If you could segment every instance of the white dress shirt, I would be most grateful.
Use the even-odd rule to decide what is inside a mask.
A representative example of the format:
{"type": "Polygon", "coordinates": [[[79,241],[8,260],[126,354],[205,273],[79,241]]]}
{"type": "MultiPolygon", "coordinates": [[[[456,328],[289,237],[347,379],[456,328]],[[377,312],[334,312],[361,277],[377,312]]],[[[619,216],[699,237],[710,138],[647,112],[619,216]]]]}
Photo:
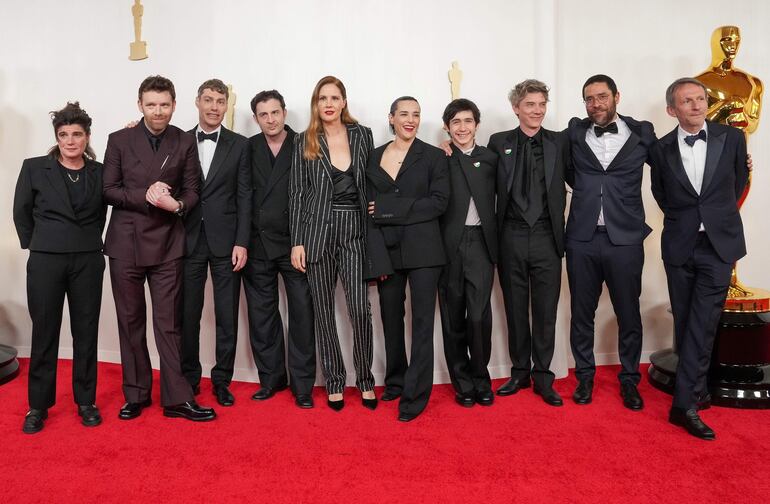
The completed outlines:
{"type": "MultiPolygon", "coordinates": [[[[472,196],[471,196],[465,222],[465,226],[477,226],[481,225],[481,220],[476,207],[472,196]]],[[[464,155],[470,156],[475,147],[475,143],[470,149],[462,151],[464,155]]]]}
{"type": "MultiPolygon", "coordinates": [[[[692,135],[679,126],[677,134],[680,155],[685,172],[692,186],[699,195],[701,192],[706,160],[707,148],[706,141],[696,141],[691,147],[685,142],[685,138],[692,135]]],[[[699,231],[705,231],[704,223],[700,223],[699,231]]],[[[708,134],[705,122],[701,129],[706,132],[708,139],[708,134]]]]}
{"type": "MultiPolygon", "coordinates": [[[[204,180],[207,178],[208,173],[213,158],[217,143],[209,139],[207,139],[198,143],[198,151],[199,159],[203,174],[204,180]]],[[[221,125],[211,132],[204,132],[199,125],[196,129],[196,141],[198,132],[202,131],[205,133],[217,133],[217,139],[219,139],[221,134],[221,125]]]]}
{"type": "MultiPolygon", "coordinates": [[[[627,125],[617,114],[613,120],[616,124],[618,128],[618,133],[612,133],[606,132],[599,138],[595,133],[593,122],[587,130],[585,140],[588,145],[605,171],[631,135],[631,131],[627,125]]],[[[602,205],[600,209],[597,225],[601,226],[605,225],[602,205]]]]}

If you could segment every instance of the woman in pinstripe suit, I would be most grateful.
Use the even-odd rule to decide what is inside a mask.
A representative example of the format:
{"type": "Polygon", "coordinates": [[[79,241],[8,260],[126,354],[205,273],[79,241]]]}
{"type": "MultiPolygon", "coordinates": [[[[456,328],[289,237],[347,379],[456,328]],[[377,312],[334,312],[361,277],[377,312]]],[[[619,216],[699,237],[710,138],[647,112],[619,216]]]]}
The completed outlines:
{"type": "Polygon", "coordinates": [[[338,274],[342,281],[353,330],[356,385],[361,392],[363,405],[371,410],[376,408],[377,400],[374,394],[374,379],[371,372],[372,354],[372,334],[371,315],[366,283],[363,278],[365,247],[366,202],[365,171],[373,141],[371,130],[358,124],[348,112],[345,87],[337,77],[326,76],[317,83],[311,97],[311,116],[308,128],[295,139],[290,183],[291,261],[296,269],[307,273],[312,295],[315,314],[315,327],[322,369],[326,382],[329,407],[339,412],[344,406],[343,396],[346,374],[336,327],[334,295],[338,274]]]}

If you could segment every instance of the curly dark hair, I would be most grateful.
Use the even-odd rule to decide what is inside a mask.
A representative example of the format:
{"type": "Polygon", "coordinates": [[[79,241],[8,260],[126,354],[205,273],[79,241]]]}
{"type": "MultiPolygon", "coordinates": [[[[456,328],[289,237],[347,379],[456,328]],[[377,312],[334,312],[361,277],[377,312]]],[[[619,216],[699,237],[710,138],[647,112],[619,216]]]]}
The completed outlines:
{"type": "MultiPolygon", "coordinates": [[[[79,102],[68,102],[65,107],[60,110],[50,112],[55,135],[56,137],[60,128],[67,125],[80,125],[88,136],[90,136],[92,120],[85,110],[81,108],[79,102]]],[[[90,139],[84,153],[87,158],[92,160],[96,160],[96,156],[90,144],[90,139]]],[[[58,143],[49,150],[49,154],[58,159],[61,155],[58,143]]]]}

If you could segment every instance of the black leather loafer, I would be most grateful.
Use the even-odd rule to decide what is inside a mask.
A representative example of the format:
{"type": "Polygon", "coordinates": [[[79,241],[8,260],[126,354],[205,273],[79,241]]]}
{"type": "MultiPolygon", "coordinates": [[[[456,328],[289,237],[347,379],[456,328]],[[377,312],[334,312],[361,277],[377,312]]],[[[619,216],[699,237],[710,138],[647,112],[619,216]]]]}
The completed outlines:
{"type": "Polygon", "coordinates": [[[473,393],[456,393],[455,398],[455,402],[461,406],[468,408],[473,407],[475,403],[475,399],[473,393]]]}
{"type": "Polygon", "coordinates": [[[257,392],[252,395],[252,400],[266,400],[272,397],[278,392],[285,390],[288,386],[284,385],[282,386],[273,388],[265,386],[261,387],[257,392]]]}
{"type": "Polygon", "coordinates": [[[709,440],[714,440],[716,436],[713,430],[704,423],[700,418],[696,410],[694,409],[685,410],[681,408],[672,407],[669,416],[669,422],[675,425],[683,427],[692,435],[700,439],[709,440]]]}
{"type": "Polygon", "coordinates": [[[572,398],[575,403],[581,405],[585,405],[590,404],[592,400],[593,380],[580,380],[573,394],[572,398]]]}
{"type": "Polygon", "coordinates": [[[499,396],[507,396],[515,394],[522,389],[527,388],[531,386],[531,382],[529,376],[524,378],[510,378],[507,382],[497,389],[496,394],[499,396]]]}
{"type": "Polygon", "coordinates": [[[99,426],[102,422],[102,418],[98,409],[95,405],[78,405],[78,414],[81,418],[81,424],[88,427],[99,426]]]}
{"type": "Polygon", "coordinates": [[[136,418],[140,416],[143,409],[150,406],[152,403],[151,399],[146,399],[148,400],[139,403],[129,402],[125,403],[120,409],[118,417],[123,420],[128,420],[136,418]]]}
{"type": "Polygon", "coordinates": [[[476,392],[475,396],[475,400],[479,405],[484,406],[491,406],[494,402],[494,394],[490,391],[480,391],[476,392]]]}
{"type": "Polygon", "coordinates": [[[23,432],[29,434],[33,434],[41,431],[44,427],[44,421],[48,416],[47,409],[42,410],[34,409],[30,409],[25,417],[23,425],[23,432]]]}
{"type": "Polygon", "coordinates": [[[623,399],[623,403],[625,407],[633,411],[639,411],[643,409],[644,404],[642,398],[639,393],[636,385],[632,383],[621,384],[621,390],[620,392],[623,399]]]}
{"type": "Polygon", "coordinates": [[[410,422],[416,418],[417,418],[418,414],[409,413],[405,412],[400,412],[398,417],[398,421],[405,422],[410,422]]]}
{"type": "Polygon", "coordinates": [[[314,407],[314,403],[311,394],[297,394],[295,397],[295,403],[299,408],[306,409],[310,409],[314,407]]]}
{"type": "Polygon", "coordinates": [[[167,417],[184,418],[193,421],[210,421],[216,419],[216,414],[214,409],[199,406],[194,400],[177,405],[169,406],[163,408],[163,414],[167,417]]]}
{"type": "Polygon", "coordinates": [[[234,397],[226,385],[213,386],[213,392],[219,405],[226,407],[232,406],[234,403],[234,397]]]}
{"type": "Polygon", "coordinates": [[[541,390],[537,387],[534,388],[534,393],[541,396],[544,402],[551,406],[559,407],[563,405],[563,401],[561,397],[552,387],[548,387],[541,390]]]}

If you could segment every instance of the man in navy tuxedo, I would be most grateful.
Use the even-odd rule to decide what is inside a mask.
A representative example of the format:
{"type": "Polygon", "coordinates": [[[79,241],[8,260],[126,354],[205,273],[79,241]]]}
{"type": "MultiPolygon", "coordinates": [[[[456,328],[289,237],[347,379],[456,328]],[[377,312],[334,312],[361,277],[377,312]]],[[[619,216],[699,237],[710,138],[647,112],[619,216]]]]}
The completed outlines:
{"type": "Polygon", "coordinates": [[[622,369],[619,374],[623,404],[635,412],[643,408],[643,401],[637,389],[640,379],[639,366],[642,344],[642,326],[639,304],[644,256],[643,241],[651,230],[646,224],[641,192],[643,169],[656,139],[653,124],[617,114],[616,109],[621,97],[614,80],[605,75],[596,75],[589,78],[583,86],[583,97],[588,118],[570,120],[567,132],[571,143],[572,165],[566,179],[573,189],[570,211],[566,227],[566,261],[571,297],[571,316],[570,343],[575,360],[578,385],[572,398],[578,405],[591,403],[595,370],[594,347],[594,317],[604,282],[607,286],[619,326],[618,347],[622,369]]]}
{"type": "Polygon", "coordinates": [[[737,201],[747,184],[749,172],[744,134],[736,128],[705,121],[708,105],[705,85],[691,77],[675,80],[666,91],[667,113],[678,120],[679,125],[658,142],[653,152],[652,191],[664,215],[664,226],[661,243],[674,322],[676,346],[679,357],[672,408],[669,417],[669,422],[683,427],[691,434],[702,439],[715,440],[714,431],[701,421],[697,411],[699,399],[706,395],[706,380],[715,335],[730,282],[732,264],[747,253],[737,201]]]}

